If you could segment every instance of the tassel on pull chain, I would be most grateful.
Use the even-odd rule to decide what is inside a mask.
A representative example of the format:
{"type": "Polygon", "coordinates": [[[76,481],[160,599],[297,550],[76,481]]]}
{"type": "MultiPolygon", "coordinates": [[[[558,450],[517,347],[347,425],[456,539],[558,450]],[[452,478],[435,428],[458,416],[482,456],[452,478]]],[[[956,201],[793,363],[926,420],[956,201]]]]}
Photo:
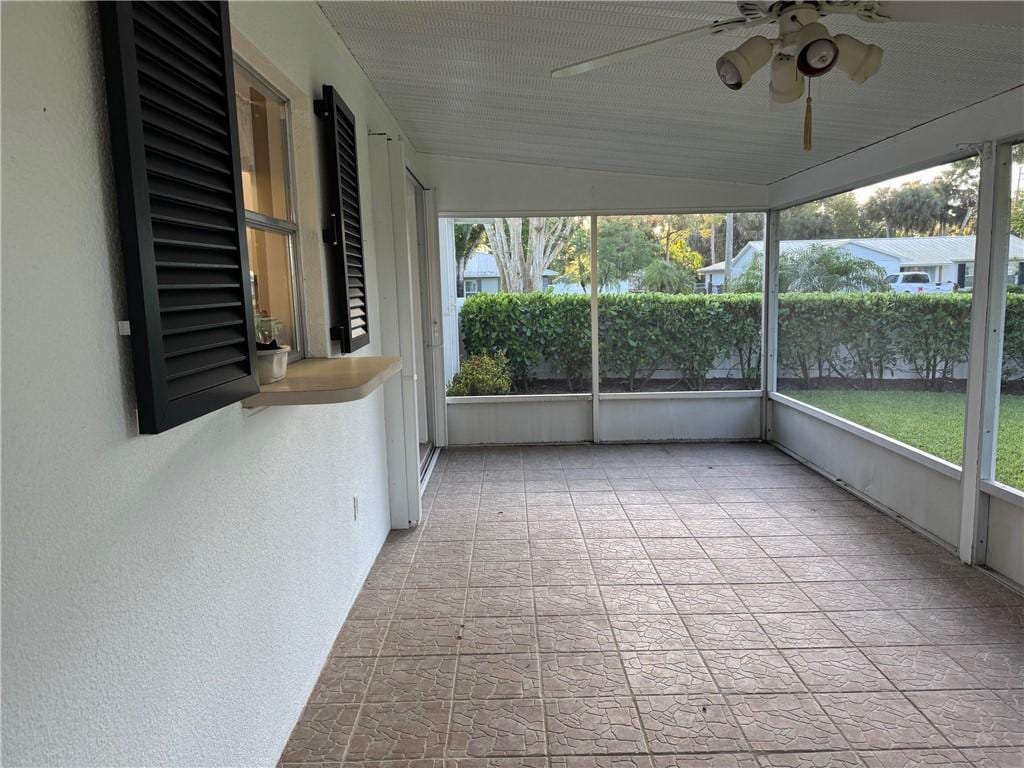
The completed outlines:
{"type": "Polygon", "coordinates": [[[806,100],[806,102],[803,131],[803,149],[809,152],[812,148],[812,99],[809,93],[806,100]]]}

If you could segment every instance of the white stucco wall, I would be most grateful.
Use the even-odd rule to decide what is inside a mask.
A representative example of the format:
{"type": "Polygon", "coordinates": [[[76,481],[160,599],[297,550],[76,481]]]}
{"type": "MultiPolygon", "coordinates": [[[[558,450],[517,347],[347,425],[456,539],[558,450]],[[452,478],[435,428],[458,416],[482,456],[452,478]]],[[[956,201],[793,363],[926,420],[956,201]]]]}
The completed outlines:
{"type": "MultiPolygon", "coordinates": [[[[95,4],[4,4],[2,8],[2,167],[3,371],[2,663],[3,765],[273,765],[388,527],[383,412],[379,393],[357,403],[244,411],[236,404],[157,436],[137,436],[128,344],[116,334],[121,284],[95,4]],[[352,495],[360,496],[360,519],[353,521],[352,495]]],[[[314,4],[268,3],[232,7],[233,23],[312,97],[322,81],[334,84],[363,122],[394,132],[397,127],[314,4]]],[[[306,211],[302,229],[316,228],[319,211],[306,211]]]]}

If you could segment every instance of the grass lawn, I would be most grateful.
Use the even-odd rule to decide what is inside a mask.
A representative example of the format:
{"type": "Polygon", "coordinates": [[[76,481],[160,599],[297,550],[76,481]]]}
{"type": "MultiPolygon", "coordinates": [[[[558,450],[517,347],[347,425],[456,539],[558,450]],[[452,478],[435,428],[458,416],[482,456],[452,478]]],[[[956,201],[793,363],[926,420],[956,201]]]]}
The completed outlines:
{"type": "MultiPolygon", "coordinates": [[[[962,460],[964,425],[965,395],[961,393],[912,392],[906,391],[818,391],[788,390],[785,394],[959,465],[962,460]]],[[[996,474],[999,481],[1018,488],[1024,488],[1024,396],[1003,395],[1000,404],[1000,422],[996,474]]]]}

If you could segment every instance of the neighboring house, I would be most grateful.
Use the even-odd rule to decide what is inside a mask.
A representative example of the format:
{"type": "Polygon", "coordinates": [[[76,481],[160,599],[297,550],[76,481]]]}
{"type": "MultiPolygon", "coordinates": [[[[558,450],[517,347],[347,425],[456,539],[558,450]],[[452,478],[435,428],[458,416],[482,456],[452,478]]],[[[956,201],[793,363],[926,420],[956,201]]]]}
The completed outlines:
{"type": "MultiPolygon", "coordinates": [[[[933,282],[952,281],[965,288],[972,287],[975,236],[941,236],[933,237],[860,238],[780,241],[781,254],[802,250],[814,243],[839,248],[856,257],[870,261],[884,268],[887,275],[907,271],[925,271],[933,282]]],[[[1024,241],[1014,235],[1010,235],[1008,283],[1024,284],[1024,241]]],[[[733,258],[732,275],[740,275],[757,259],[763,256],[763,241],[753,241],[747,243],[733,258]]],[[[697,271],[705,280],[706,291],[713,293],[722,292],[725,268],[724,262],[718,262],[697,271]]]]}
{"type": "MultiPolygon", "coordinates": [[[[487,252],[475,251],[466,264],[463,283],[465,298],[478,293],[498,293],[500,289],[500,276],[494,256],[487,252]]],[[[578,282],[563,280],[558,272],[547,268],[542,275],[544,289],[550,288],[555,294],[587,294],[589,290],[582,287],[578,282]]],[[[631,291],[629,281],[622,281],[616,286],[604,286],[601,292],[610,293],[623,293],[631,291]]]]}

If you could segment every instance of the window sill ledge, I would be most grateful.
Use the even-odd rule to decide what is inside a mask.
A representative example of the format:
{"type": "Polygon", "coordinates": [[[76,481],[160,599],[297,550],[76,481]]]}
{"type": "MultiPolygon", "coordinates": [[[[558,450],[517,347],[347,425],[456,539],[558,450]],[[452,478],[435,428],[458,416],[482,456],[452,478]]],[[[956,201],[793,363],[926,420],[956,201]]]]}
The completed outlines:
{"type": "Polygon", "coordinates": [[[289,366],[286,377],[279,381],[261,386],[260,392],[242,401],[243,408],[255,408],[269,406],[323,404],[348,402],[365,398],[401,369],[401,359],[397,357],[377,357],[362,356],[356,357],[303,359],[289,366]]]}

